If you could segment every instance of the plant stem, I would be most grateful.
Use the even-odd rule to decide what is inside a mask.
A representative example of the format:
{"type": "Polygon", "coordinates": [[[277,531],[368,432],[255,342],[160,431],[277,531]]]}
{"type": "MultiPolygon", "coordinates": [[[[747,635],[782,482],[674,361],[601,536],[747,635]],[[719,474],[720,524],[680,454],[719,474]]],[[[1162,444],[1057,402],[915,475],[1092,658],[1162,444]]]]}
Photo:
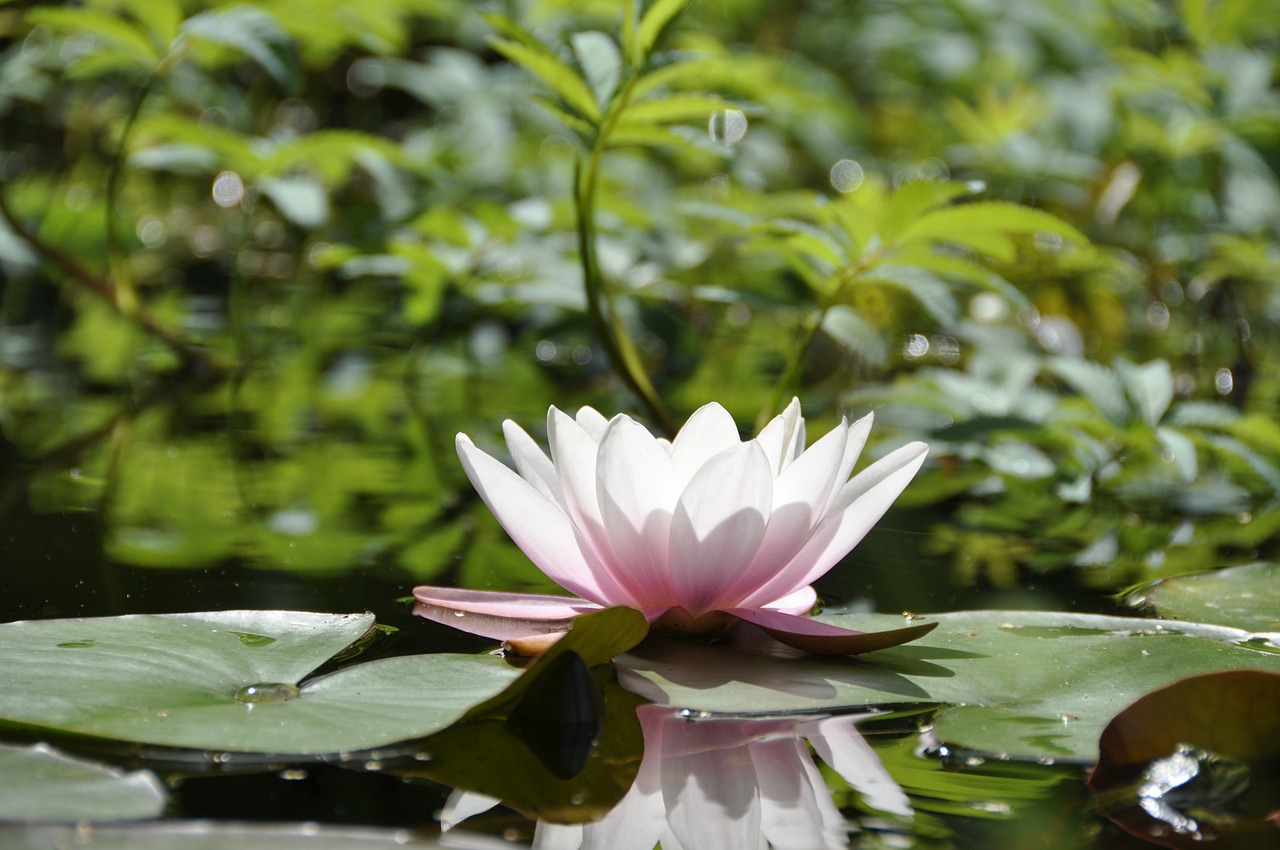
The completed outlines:
{"type": "Polygon", "coordinates": [[[579,160],[575,168],[575,205],[579,251],[587,303],[587,313],[613,368],[632,392],[637,396],[657,425],[669,436],[674,436],[677,428],[670,414],[651,382],[633,342],[619,318],[598,264],[596,242],[595,206],[599,169],[609,133],[616,124],[628,101],[635,82],[634,76],[621,93],[612,101],[585,162],[579,160]]]}

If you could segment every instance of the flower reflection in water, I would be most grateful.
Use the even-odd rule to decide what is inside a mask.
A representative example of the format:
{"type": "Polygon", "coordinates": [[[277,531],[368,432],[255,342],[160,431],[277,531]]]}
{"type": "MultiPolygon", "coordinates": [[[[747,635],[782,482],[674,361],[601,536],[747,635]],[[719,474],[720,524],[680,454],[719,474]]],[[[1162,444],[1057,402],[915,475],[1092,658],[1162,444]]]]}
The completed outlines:
{"type": "MultiPolygon", "coordinates": [[[[711,718],[692,720],[671,707],[648,705],[638,709],[645,740],[644,756],[635,783],[616,807],[600,821],[584,825],[537,823],[533,847],[537,850],[605,850],[651,850],[660,841],[664,850],[737,850],[743,848],[814,850],[848,847],[848,824],[837,808],[805,742],[876,810],[907,818],[913,813],[908,800],[854,726],[861,716],[790,719],[711,718]]],[[[441,818],[445,831],[500,802],[492,798],[455,790],[441,818]]],[[[455,843],[456,834],[444,836],[448,845],[471,846],[465,840],[455,843]]]]}

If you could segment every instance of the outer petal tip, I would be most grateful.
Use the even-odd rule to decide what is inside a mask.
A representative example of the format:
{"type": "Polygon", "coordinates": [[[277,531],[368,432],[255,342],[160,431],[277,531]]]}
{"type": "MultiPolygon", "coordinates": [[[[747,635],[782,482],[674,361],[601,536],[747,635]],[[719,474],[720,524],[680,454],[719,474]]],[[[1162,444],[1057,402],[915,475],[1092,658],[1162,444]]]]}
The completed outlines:
{"type": "Polygon", "coordinates": [[[736,609],[730,612],[760,629],[776,640],[793,648],[816,655],[834,655],[838,656],[860,654],[901,645],[920,638],[937,627],[938,622],[920,623],[900,628],[873,632],[860,632],[846,629],[819,621],[774,611],[755,609],[736,609]]]}

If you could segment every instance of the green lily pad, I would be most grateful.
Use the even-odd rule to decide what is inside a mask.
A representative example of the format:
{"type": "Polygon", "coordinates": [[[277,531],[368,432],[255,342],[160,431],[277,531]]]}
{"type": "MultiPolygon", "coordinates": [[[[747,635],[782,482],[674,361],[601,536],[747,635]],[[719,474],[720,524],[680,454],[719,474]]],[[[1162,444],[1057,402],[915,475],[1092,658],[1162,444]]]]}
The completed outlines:
{"type": "Polygon", "coordinates": [[[52,848],[91,848],[95,850],[238,850],[350,850],[354,848],[410,850],[439,850],[442,846],[436,839],[417,837],[405,830],[328,826],[312,824],[244,824],[197,821],[123,825],[96,826],[90,833],[73,825],[0,826],[0,846],[10,850],[48,850],[52,848]]]}
{"type": "MultiPolygon", "coordinates": [[[[772,645],[700,646],[651,640],[619,659],[624,684],[650,700],[695,710],[727,713],[831,710],[836,708],[928,703],[950,706],[938,715],[934,731],[944,742],[1011,757],[1089,761],[1096,759],[1098,733],[1118,710],[1142,694],[1190,674],[1241,668],[1280,670],[1280,658],[1266,641],[1246,631],[1200,624],[1066,613],[977,611],[938,615],[939,628],[910,644],[883,650],[863,658],[835,660],[804,657],[772,645]]],[[[834,615],[821,618],[842,627],[866,630],[889,628],[902,619],[883,615],[834,615]]]]}
{"type": "Polygon", "coordinates": [[[1280,565],[1269,563],[1256,563],[1211,572],[1165,579],[1146,585],[1128,596],[1129,604],[1153,606],[1160,616],[1173,619],[1206,622],[1265,632],[1280,631],[1280,565]]]}
{"type": "Polygon", "coordinates": [[[148,770],[124,772],[102,764],[70,757],[42,744],[31,746],[0,745],[0,821],[62,821],[95,822],[152,818],[161,814],[168,796],[158,778],[148,770]]]}
{"type": "Polygon", "coordinates": [[[164,746],[231,752],[314,754],[364,749],[430,734],[457,720],[473,705],[496,695],[519,676],[519,671],[492,657],[443,654],[389,658],[346,668],[305,682],[306,676],[373,627],[373,616],[270,611],[233,611],[212,613],[14,622],[0,626],[0,721],[74,734],[164,746]]]}

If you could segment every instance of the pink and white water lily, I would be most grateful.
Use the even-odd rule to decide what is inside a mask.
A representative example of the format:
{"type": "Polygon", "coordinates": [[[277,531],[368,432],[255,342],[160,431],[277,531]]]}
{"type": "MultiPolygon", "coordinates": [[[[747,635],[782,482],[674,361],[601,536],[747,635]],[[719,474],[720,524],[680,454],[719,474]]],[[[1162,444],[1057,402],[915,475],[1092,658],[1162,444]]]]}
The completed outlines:
{"type": "Polygon", "coordinates": [[[656,437],[624,413],[609,419],[587,406],[572,417],[552,406],[547,423],[550,457],[512,420],[503,425],[514,470],[477,448],[464,433],[457,436],[457,451],[470,481],[512,539],[547,576],[575,596],[524,594],[425,586],[415,588],[416,614],[477,634],[533,648],[565,632],[576,616],[606,607],[625,606],[640,610],[655,629],[715,637],[744,620],[783,642],[812,653],[847,654],[895,645],[922,635],[932,624],[875,633],[852,632],[808,617],[817,599],[811,583],[834,567],[872,528],[921,467],[928,448],[920,441],[905,445],[850,477],[871,429],[872,414],[850,424],[844,420],[808,448],[799,401],[795,400],[753,439],[743,441],[731,414],[714,402],[695,411],[672,441],[656,437]]]}

